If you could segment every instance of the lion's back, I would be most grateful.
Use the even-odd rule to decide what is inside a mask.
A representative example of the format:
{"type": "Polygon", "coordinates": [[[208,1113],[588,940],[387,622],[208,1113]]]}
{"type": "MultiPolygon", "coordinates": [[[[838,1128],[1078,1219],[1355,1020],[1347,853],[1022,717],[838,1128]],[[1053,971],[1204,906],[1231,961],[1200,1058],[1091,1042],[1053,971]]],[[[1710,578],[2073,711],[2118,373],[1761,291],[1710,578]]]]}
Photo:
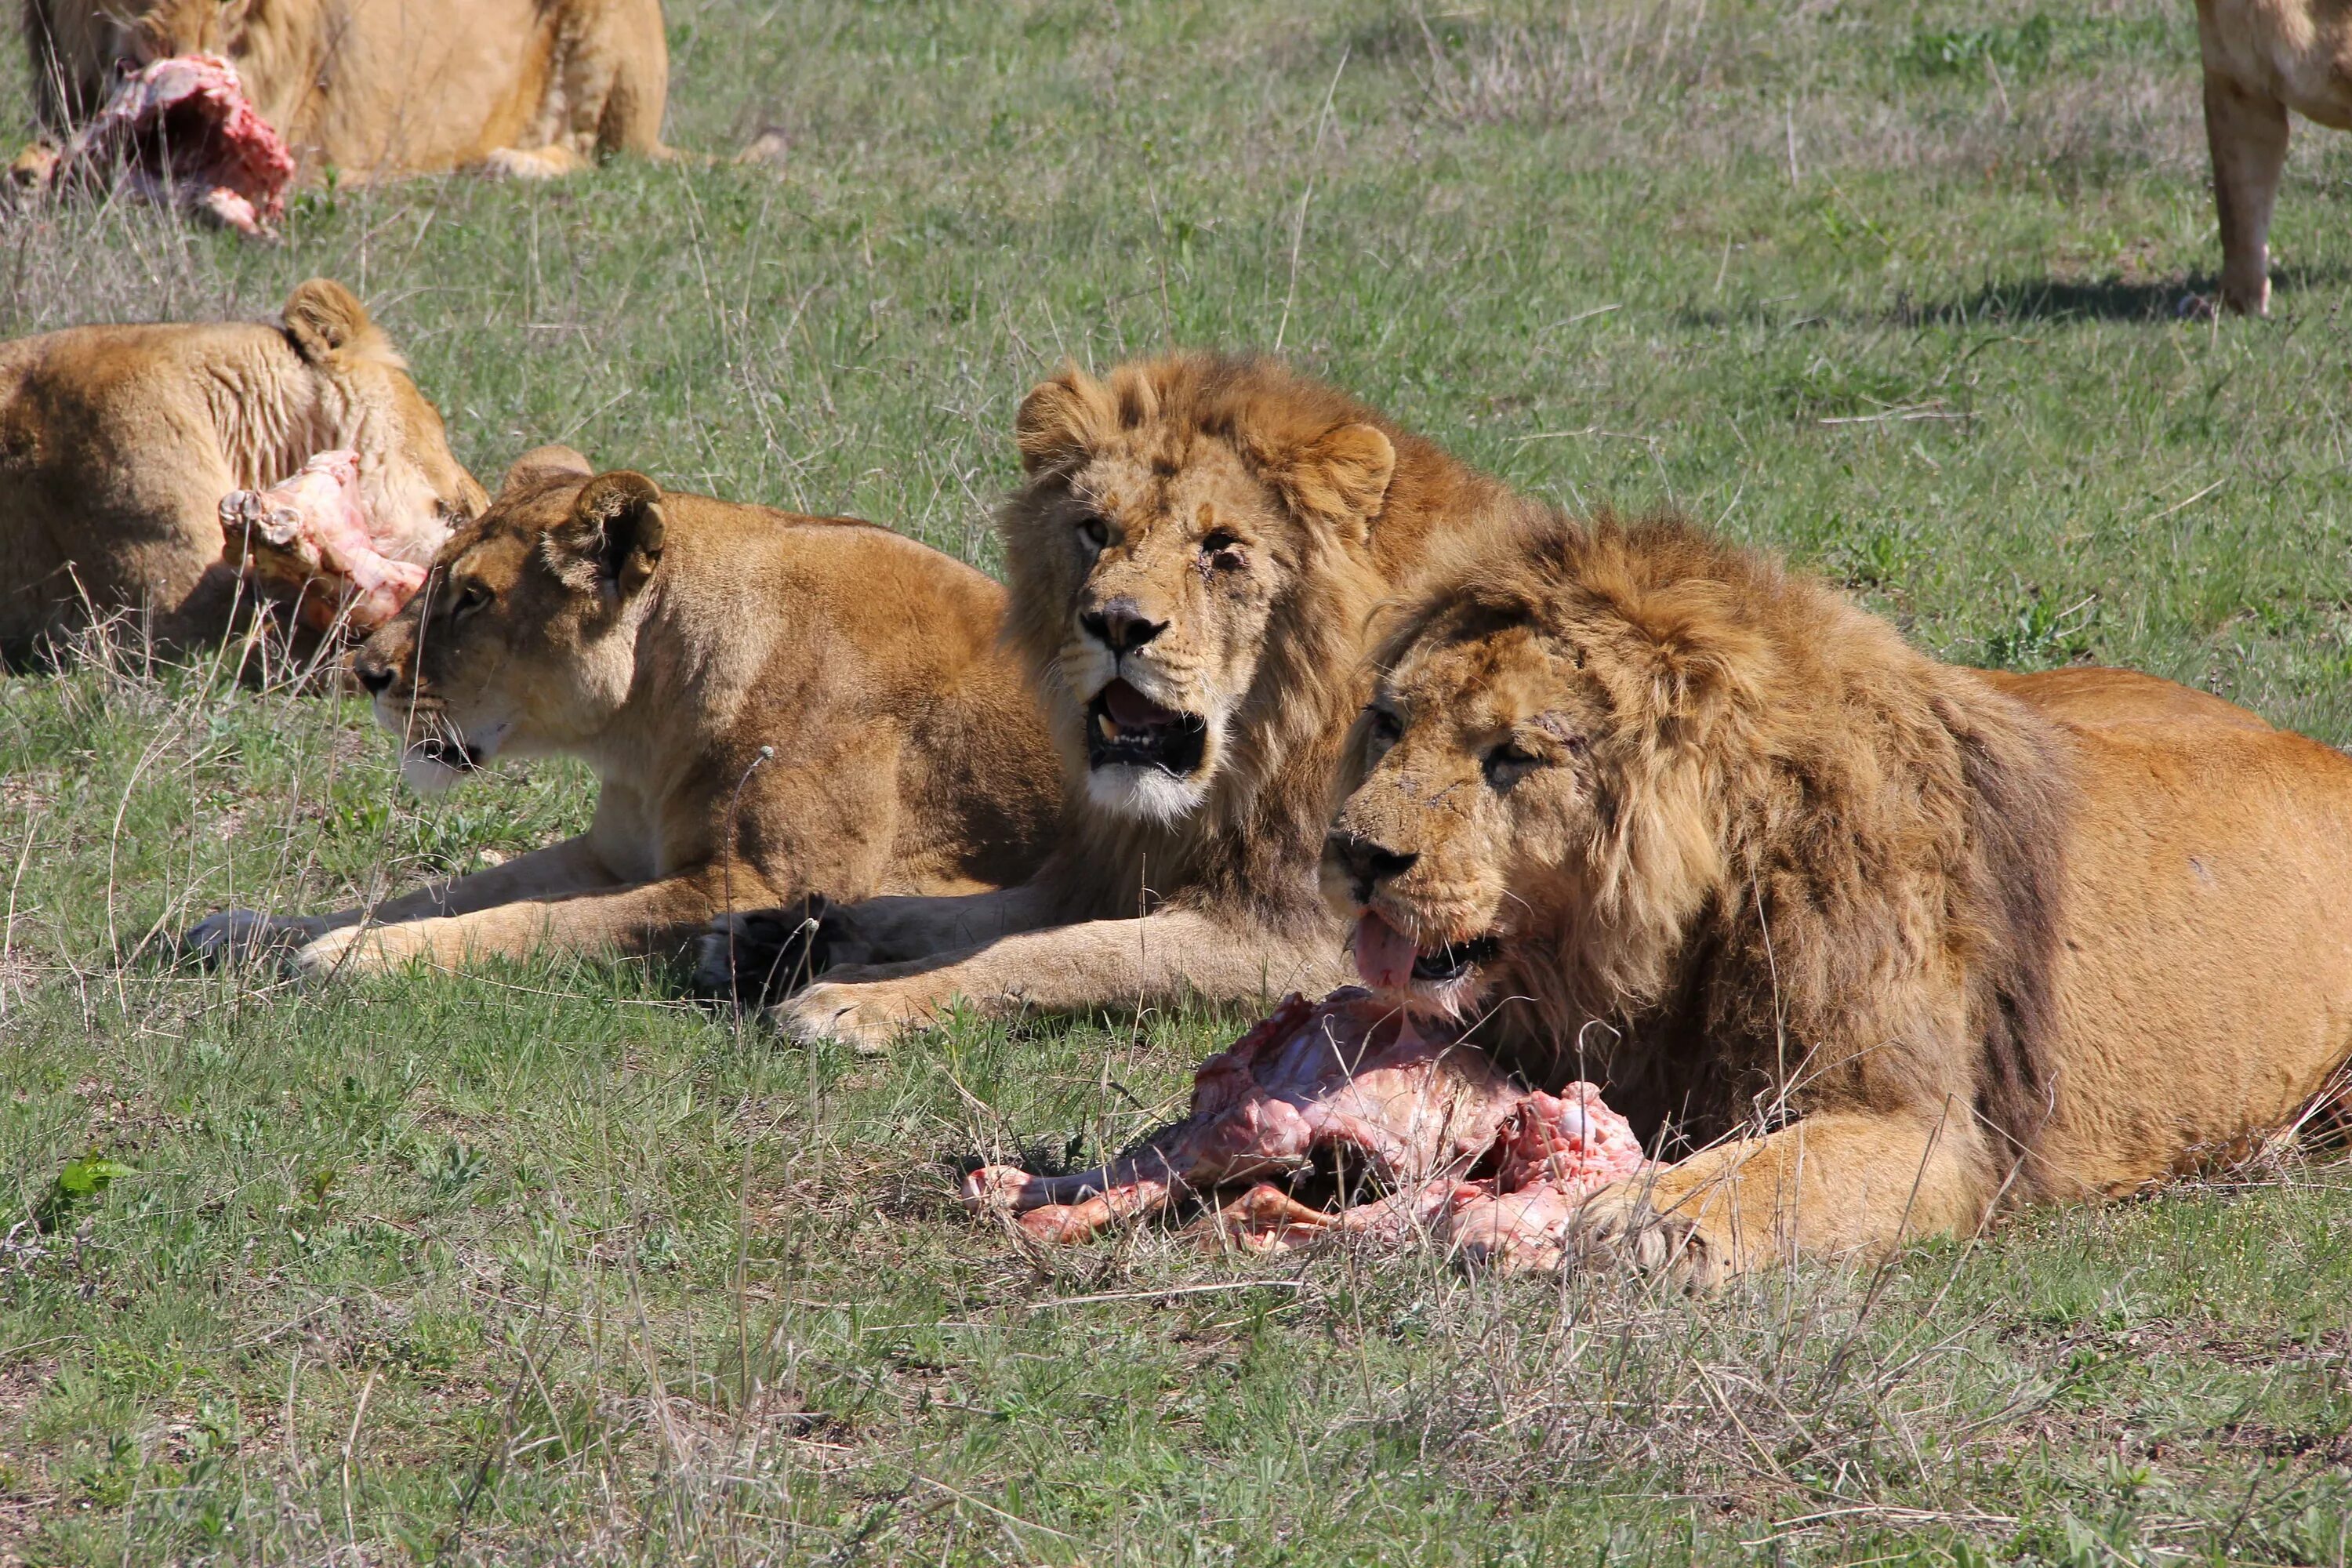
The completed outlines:
{"type": "Polygon", "coordinates": [[[2296,732],[2273,730],[2217,699],[2207,707],[2147,692],[2076,722],[2061,719],[2080,793],[2067,837],[2056,983],[2059,1013],[2056,1101],[2042,1151],[2057,1190],[2122,1191],[2242,1146],[2246,1140],[2290,1121],[2352,1051],[2352,757],[2296,732]]]}

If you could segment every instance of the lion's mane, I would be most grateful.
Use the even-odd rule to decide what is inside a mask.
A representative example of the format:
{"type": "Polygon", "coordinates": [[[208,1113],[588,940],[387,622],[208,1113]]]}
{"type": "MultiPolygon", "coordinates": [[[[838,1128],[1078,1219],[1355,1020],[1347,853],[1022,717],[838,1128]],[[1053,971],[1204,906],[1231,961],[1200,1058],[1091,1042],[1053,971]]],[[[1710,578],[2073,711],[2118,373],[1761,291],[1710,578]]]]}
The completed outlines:
{"type": "Polygon", "coordinates": [[[1443,627],[1524,623],[1569,648],[1604,688],[1615,714],[1593,746],[1597,826],[1554,888],[1526,889],[1532,916],[1508,937],[1499,975],[1525,1043],[1604,1058],[1615,1097],[1651,1125],[1673,1121],[1696,1141],[1769,1124],[1808,1109],[1891,1104],[1958,1079],[1973,1085],[1974,1110],[2013,1157],[2029,1148],[2050,1107],[2053,962],[2072,790],[2058,731],[1977,673],[1937,663],[1907,645],[1891,626],[1772,563],[1676,520],[1573,521],[1554,516],[1445,577],[1397,635],[1396,645],[1443,627]]]}

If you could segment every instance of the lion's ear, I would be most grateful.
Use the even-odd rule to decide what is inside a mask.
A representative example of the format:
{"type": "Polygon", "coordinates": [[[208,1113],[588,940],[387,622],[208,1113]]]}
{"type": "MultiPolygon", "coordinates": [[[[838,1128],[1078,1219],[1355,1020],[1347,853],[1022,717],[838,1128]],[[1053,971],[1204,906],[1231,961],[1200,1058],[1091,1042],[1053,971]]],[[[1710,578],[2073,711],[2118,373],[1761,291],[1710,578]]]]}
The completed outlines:
{"type": "Polygon", "coordinates": [[[501,483],[502,492],[527,484],[534,485],[566,479],[583,479],[593,476],[595,469],[583,454],[566,446],[550,444],[534,448],[519,457],[506,472],[501,483]]]}
{"type": "Polygon", "coordinates": [[[1382,508],[1395,468],[1395,451],[1386,434],[1370,424],[1353,423],[1334,427],[1297,447],[1261,460],[1263,472],[1296,512],[1338,524],[1360,538],[1382,508]]]}
{"type": "Polygon", "coordinates": [[[365,359],[398,365],[401,360],[359,300],[347,289],[331,279],[318,278],[299,284],[289,297],[282,312],[288,336],[300,357],[313,364],[365,359]]]}
{"type": "Polygon", "coordinates": [[[649,580],[662,557],[666,532],[661,489],[651,479],[633,471],[615,471],[594,477],[579,491],[570,520],[548,533],[546,546],[551,565],[563,579],[577,588],[601,590],[617,600],[631,596],[649,580]]]}
{"type": "Polygon", "coordinates": [[[1023,400],[1016,417],[1016,440],[1025,472],[1034,477],[1069,470],[1082,464],[1118,427],[1118,412],[1108,388],[1075,366],[1067,366],[1055,377],[1035,386],[1023,400]]]}

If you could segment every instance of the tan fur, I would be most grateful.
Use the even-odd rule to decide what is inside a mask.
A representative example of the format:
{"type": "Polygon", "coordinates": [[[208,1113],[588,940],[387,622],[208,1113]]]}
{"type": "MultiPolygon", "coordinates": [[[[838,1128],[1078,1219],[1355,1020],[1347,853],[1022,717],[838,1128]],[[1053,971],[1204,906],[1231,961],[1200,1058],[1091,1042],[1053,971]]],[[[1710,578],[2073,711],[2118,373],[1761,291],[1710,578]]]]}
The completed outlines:
{"type": "Polygon", "coordinates": [[[578,453],[545,447],[519,462],[488,512],[446,545],[423,592],[358,651],[352,665],[383,726],[404,739],[411,778],[428,788],[498,755],[572,755],[595,768],[602,791],[587,833],[491,869],[333,917],[287,920],[234,912],[207,920],[190,938],[198,950],[305,937],[296,965],[308,973],[350,973],[418,959],[443,965],[547,947],[641,955],[676,951],[728,909],[799,900],[969,892],[1019,879],[1034,869],[1055,816],[1050,741],[1015,663],[995,646],[1004,596],[983,574],[887,530],[666,492],[639,474],[591,475],[578,453]]]}
{"type": "Polygon", "coordinates": [[[397,353],[355,298],[335,282],[313,279],[289,296],[282,326],[234,323],[81,327],[0,345],[0,646],[15,649],[75,625],[88,611],[151,610],[159,636],[181,644],[217,638],[226,630],[236,598],[235,572],[226,565],[218,504],[229,490],[274,485],[318,452],[346,447],[360,453],[362,484],[371,509],[386,517],[465,521],[484,505],[483,491],[449,452],[439,415],[417,391],[397,353]]]}
{"type": "Polygon", "coordinates": [[[1491,549],[1433,592],[1386,650],[1378,697],[1353,735],[1324,877],[1337,906],[1374,910],[1423,951],[1491,936],[1500,949],[1450,987],[1412,986],[1407,1004],[1482,1019],[1478,1035],[1538,1077],[1594,1077],[1643,1132],[1685,1155],[1654,1181],[1601,1194],[1585,1214],[1591,1236],[1706,1278],[1792,1254],[1876,1256],[1907,1237],[1970,1230],[2007,1195],[2064,1199],[2131,1191],[2289,1121],[2352,1050],[2352,761],[2206,696],[2121,670],[1998,676],[1937,664],[1831,592],[1681,524],[1552,523],[1491,549]]]}
{"type": "Polygon", "coordinates": [[[2267,237],[2288,145],[2290,110],[2333,129],[2352,129],[2352,10],[2338,0],[2197,0],[2204,76],[2204,104],[2224,259],[2221,292],[2226,307],[2242,312],[2266,315],[2270,295],[2267,237]]]}
{"type": "Polygon", "coordinates": [[[230,58],[260,114],[288,141],[301,176],[317,177],[331,166],[350,180],[482,165],[520,177],[564,174],[615,151],[658,156],[668,68],[659,0],[25,0],[26,27],[44,123],[63,134],[103,102],[118,58],[139,62],[201,50],[230,58]]]}
{"type": "Polygon", "coordinates": [[[1164,1005],[1183,998],[1252,999],[1340,979],[1341,938],[1313,887],[1338,743],[1363,694],[1362,653],[1376,607],[1416,580],[1433,533],[1519,505],[1506,490],[1341,394],[1264,360],[1179,355],[1119,366],[1101,379],[1072,368],[1034,389],[1020,409],[1017,434],[1027,479],[1001,516],[1012,599],[1007,635],[1027,661],[1061,745],[1068,799],[1061,843],[1035,880],[987,900],[882,903],[827,916],[824,946],[839,967],[780,1009],[783,1025],[798,1032],[878,1041],[964,997],[989,1012],[1164,1005]],[[1089,768],[1086,706],[1117,674],[1158,702],[1204,717],[1202,767],[1185,781],[1089,768]],[[1119,660],[1087,618],[1116,612],[1166,628],[1119,660]]]}

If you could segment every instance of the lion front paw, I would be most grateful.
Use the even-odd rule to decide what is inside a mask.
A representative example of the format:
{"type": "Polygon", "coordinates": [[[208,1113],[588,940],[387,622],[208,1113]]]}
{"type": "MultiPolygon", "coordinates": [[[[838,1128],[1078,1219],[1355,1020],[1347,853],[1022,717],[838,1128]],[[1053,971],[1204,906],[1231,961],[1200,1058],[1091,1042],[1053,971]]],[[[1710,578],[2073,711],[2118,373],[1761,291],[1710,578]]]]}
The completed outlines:
{"type": "Polygon", "coordinates": [[[1649,1178],[1638,1177],[1617,1183],[1592,1194],[1580,1207],[1567,1235],[1568,1251],[1587,1261],[1617,1263],[1647,1276],[1662,1277],[1696,1294],[1716,1289],[1727,1275],[1727,1261],[1696,1221],[1679,1212],[1659,1210],[1653,1203],[1649,1178]]]}
{"type": "Polygon", "coordinates": [[[234,909],[211,914],[188,930],[182,941],[182,953],[212,967],[242,963],[301,946],[320,937],[328,928],[325,921],[316,917],[277,916],[243,909],[234,909]]]}
{"type": "Polygon", "coordinates": [[[833,957],[827,927],[832,914],[824,900],[813,896],[799,904],[779,909],[728,912],[718,916],[697,940],[692,985],[698,994],[749,1006],[765,1005],[790,994],[827,968],[833,957]]]}
{"type": "Polygon", "coordinates": [[[863,1055],[883,1052],[901,1033],[930,1024],[933,1012],[919,1001],[880,984],[856,984],[822,983],[809,986],[770,1010],[768,1016],[788,1037],[805,1042],[830,1041],[849,1045],[863,1055]]]}
{"type": "Polygon", "coordinates": [[[297,950],[287,962],[295,973],[302,980],[315,982],[386,973],[414,960],[432,956],[433,946],[416,924],[347,927],[327,932],[297,950]]]}

